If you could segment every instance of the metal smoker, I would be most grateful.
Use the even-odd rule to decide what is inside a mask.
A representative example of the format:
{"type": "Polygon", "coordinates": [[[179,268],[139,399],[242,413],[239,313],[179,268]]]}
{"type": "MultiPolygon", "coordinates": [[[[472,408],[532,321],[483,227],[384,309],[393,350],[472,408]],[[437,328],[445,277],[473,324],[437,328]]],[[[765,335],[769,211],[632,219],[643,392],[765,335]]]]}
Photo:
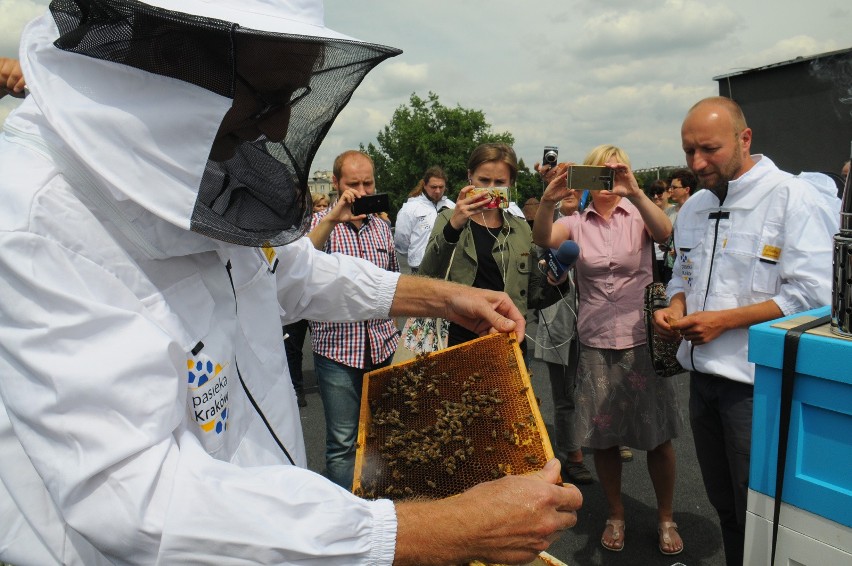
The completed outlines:
{"type": "Polygon", "coordinates": [[[830,329],[833,333],[847,337],[852,337],[852,187],[852,172],[846,178],[841,208],[840,223],[840,231],[834,237],[833,274],[831,317],[830,329]]]}

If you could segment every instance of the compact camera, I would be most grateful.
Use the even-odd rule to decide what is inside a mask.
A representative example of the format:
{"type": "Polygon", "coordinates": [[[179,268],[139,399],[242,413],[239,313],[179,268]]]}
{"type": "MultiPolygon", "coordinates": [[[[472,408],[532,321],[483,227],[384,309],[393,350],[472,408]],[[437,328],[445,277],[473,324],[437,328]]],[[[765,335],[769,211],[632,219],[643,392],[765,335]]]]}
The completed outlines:
{"type": "Polygon", "coordinates": [[[558,159],[558,148],[555,146],[545,146],[542,159],[542,166],[548,165],[552,168],[556,166],[558,159]]]}

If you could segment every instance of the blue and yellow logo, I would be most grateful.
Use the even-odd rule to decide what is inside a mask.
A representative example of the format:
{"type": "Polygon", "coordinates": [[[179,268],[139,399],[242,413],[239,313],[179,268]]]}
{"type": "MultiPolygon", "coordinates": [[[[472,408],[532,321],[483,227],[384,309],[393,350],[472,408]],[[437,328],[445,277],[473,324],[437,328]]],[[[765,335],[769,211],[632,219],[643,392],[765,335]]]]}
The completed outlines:
{"type": "Polygon", "coordinates": [[[187,359],[190,410],[196,422],[204,432],[220,434],[227,430],[227,422],[229,414],[229,383],[228,376],[224,373],[222,364],[215,363],[203,354],[187,359]]]}

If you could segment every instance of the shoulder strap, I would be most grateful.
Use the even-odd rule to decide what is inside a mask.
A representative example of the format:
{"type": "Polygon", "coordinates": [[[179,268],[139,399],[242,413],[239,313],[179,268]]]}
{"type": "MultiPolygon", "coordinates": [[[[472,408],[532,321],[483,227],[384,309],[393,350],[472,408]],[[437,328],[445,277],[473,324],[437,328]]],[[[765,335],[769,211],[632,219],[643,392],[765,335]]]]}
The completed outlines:
{"type": "Polygon", "coordinates": [[[772,538],[770,566],[774,565],[775,561],[778,527],[783,488],[792,404],[798,347],[800,336],[809,330],[830,322],[830,315],[824,316],[789,329],[785,336],[783,358],[780,403],[778,450],[774,507],[773,514],[772,538]]]}
{"type": "MultiPolygon", "coordinates": [[[[652,266],[652,276],[654,282],[662,282],[662,278],[657,263],[655,256],[655,251],[654,246],[656,243],[653,238],[652,239],[649,234],[651,254],[650,255],[652,266]]],[[[647,234],[647,230],[645,233],[647,234]]]]}
{"type": "MultiPolygon", "coordinates": [[[[435,334],[438,350],[443,350],[446,346],[444,339],[444,335],[443,328],[445,323],[443,319],[439,318],[435,318],[435,334]]],[[[453,261],[457,247],[454,247],[450,257],[449,263],[445,274],[444,279],[448,280],[453,261]]]]}

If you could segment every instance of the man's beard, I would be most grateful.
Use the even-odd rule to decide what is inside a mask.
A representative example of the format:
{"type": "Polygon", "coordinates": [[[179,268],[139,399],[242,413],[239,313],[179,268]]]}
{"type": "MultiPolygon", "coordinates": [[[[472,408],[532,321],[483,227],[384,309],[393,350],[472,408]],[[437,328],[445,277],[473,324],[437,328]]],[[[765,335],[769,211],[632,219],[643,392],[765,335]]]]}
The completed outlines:
{"type": "Polygon", "coordinates": [[[738,172],[741,170],[743,161],[740,149],[738,146],[738,150],[735,156],[726,165],[726,169],[720,172],[721,180],[718,187],[727,186],[730,181],[734,179],[738,172]]]}
{"type": "Polygon", "coordinates": [[[735,153],[732,157],[723,167],[719,169],[716,182],[711,185],[705,185],[706,188],[714,192],[719,191],[727,192],[728,183],[736,177],[737,173],[741,170],[743,162],[742,151],[742,144],[738,141],[735,153]]]}

